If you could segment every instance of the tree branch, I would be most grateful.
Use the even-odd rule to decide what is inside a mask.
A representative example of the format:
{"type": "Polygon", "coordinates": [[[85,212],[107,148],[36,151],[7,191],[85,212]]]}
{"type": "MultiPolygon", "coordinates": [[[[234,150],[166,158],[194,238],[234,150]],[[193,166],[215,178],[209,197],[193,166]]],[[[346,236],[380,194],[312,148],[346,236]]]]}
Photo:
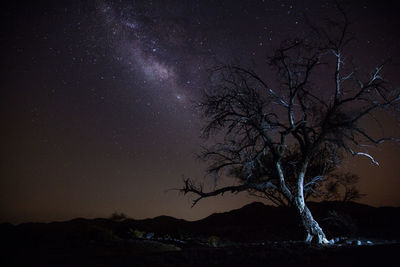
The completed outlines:
{"type": "Polygon", "coordinates": [[[198,196],[194,201],[193,199],[192,207],[194,207],[201,199],[215,196],[219,195],[223,195],[225,192],[229,192],[233,194],[252,189],[259,191],[270,189],[276,189],[276,186],[269,182],[265,183],[249,183],[241,185],[233,186],[228,186],[217,189],[213,191],[208,192],[204,192],[202,186],[195,186],[193,182],[188,178],[184,180],[184,187],[178,190],[185,195],[189,193],[192,193],[198,196]]]}

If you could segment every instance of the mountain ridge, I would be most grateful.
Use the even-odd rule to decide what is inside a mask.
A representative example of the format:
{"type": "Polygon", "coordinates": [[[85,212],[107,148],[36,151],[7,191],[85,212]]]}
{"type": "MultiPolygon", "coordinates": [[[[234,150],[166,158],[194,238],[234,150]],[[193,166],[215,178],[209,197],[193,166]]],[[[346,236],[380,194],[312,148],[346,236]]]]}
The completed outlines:
{"type": "MultiPolygon", "coordinates": [[[[277,207],[258,202],[252,202],[240,208],[225,212],[212,214],[200,220],[194,221],[188,221],[164,215],[152,218],[139,220],[135,219],[113,220],[109,218],[96,218],[92,219],[76,218],[68,221],[45,223],[23,223],[18,225],[0,224],[0,231],[2,235],[12,239],[17,238],[23,239],[27,237],[34,241],[38,239],[51,240],[63,239],[67,240],[118,239],[127,240],[134,237],[134,233],[150,233],[157,237],[169,236],[174,238],[208,236],[218,236],[224,239],[243,242],[270,240],[304,240],[304,232],[294,210],[288,207],[277,207]]],[[[314,216],[323,228],[329,237],[340,236],[367,236],[373,238],[386,238],[393,239],[400,238],[400,231],[398,227],[400,223],[400,208],[392,207],[383,207],[377,208],[363,204],[351,202],[346,203],[340,202],[310,202],[308,205],[314,216]]]]}

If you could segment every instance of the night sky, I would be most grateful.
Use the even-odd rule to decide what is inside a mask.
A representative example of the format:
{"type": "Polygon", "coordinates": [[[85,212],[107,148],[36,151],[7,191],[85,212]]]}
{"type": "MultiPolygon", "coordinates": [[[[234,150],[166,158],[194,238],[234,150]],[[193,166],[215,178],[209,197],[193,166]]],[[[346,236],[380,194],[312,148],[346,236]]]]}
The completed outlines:
{"type": "MultiPolygon", "coordinates": [[[[253,65],[271,79],[275,79],[265,66],[267,57],[285,38],[300,35],[306,28],[304,16],[316,21],[323,17],[337,17],[331,1],[210,1],[150,1],[34,1],[3,4],[1,14],[1,125],[0,222],[11,222],[67,220],[77,217],[107,217],[117,210],[137,219],[166,215],[192,220],[202,218],[214,212],[226,211],[256,200],[244,194],[207,199],[191,209],[190,198],[167,189],[182,187],[182,175],[209,181],[213,179],[204,177],[205,165],[194,156],[206,142],[199,137],[203,120],[192,104],[199,99],[201,91],[209,85],[209,69],[219,63],[238,63],[245,66],[253,65]]],[[[392,56],[394,64],[385,71],[387,79],[400,87],[400,21],[394,1],[348,1],[346,6],[357,40],[351,44],[349,56],[353,56],[361,69],[367,72],[387,56],[392,56]]],[[[375,206],[387,205],[400,206],[399,145],[388,144],[370,151],[380,163],[380,167],[372,166],[369,160],[348,158],[343,168],[354,172],[361,177],[359,190],[369,195],[360,201],[375,206]]],[[[380,115],[388,133],[400,135],[400,129],[394,125],[396,121],[380,115]]]]}

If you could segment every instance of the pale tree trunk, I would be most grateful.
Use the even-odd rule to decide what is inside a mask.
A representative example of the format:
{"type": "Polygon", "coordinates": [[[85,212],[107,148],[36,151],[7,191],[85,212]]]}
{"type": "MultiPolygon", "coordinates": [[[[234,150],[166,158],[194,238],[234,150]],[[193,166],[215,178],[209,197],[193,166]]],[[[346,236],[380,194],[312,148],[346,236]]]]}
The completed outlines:
{"type": "Polygon", "coordinates": [[[319,244],[325,244],[329,243],[322,229],[319,225],[318,223],[313,217],[310,211],[306,205],[302,207],[297,205],[299,204],[297,203],[296,202],[296,207],[298,211],[301,218],[302,224],[307,234],[306,240],[305,241],[309,243],[314,239],[315,242],[319,244]]]}
{"type": "Polygon", "coordinates": [[[296,208],[301,218],[302,223],[305,230],[307,234],[306,242],[310,243],[314,239],[316,243],[321,244],[325,244],[329,243],[322,229],[317,222],[313,217],[310,210],[308,208],[305,203],[304,194],[304,178],[306,170],[308,165],[308,161],[306,161],[303,166],[298,178],[298,189],[297,196],[294,202],[296,208]]]}
{"type": "Polygon", "coordinates": [[[304,196],[304,178],[307,167],[307,161],[303,166],[298,178],[298,193],[296,197],[290,191],[286,185],[283,171],[281,167],[280,162],[277,162],[276,165],[280,181],[280,189],[282,193],[286,198],[296,209],[301,219],[304,228],[307,234],[306,240],[305,241],[309,243],[314,239],[318,244],[325,244],[329,243],[322,229],[312,215],[305,203],[304,196]]]}

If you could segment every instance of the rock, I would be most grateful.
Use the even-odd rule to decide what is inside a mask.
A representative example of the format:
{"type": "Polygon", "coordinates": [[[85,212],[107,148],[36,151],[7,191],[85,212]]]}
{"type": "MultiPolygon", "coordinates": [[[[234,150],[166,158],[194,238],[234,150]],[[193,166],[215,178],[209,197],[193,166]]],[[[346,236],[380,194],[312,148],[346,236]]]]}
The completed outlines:
{"type": "Polygon", "coordinates": [[[154,233],[147,233],[146,235],[146,239],[152,239],[154,237],[154,233]]]}

